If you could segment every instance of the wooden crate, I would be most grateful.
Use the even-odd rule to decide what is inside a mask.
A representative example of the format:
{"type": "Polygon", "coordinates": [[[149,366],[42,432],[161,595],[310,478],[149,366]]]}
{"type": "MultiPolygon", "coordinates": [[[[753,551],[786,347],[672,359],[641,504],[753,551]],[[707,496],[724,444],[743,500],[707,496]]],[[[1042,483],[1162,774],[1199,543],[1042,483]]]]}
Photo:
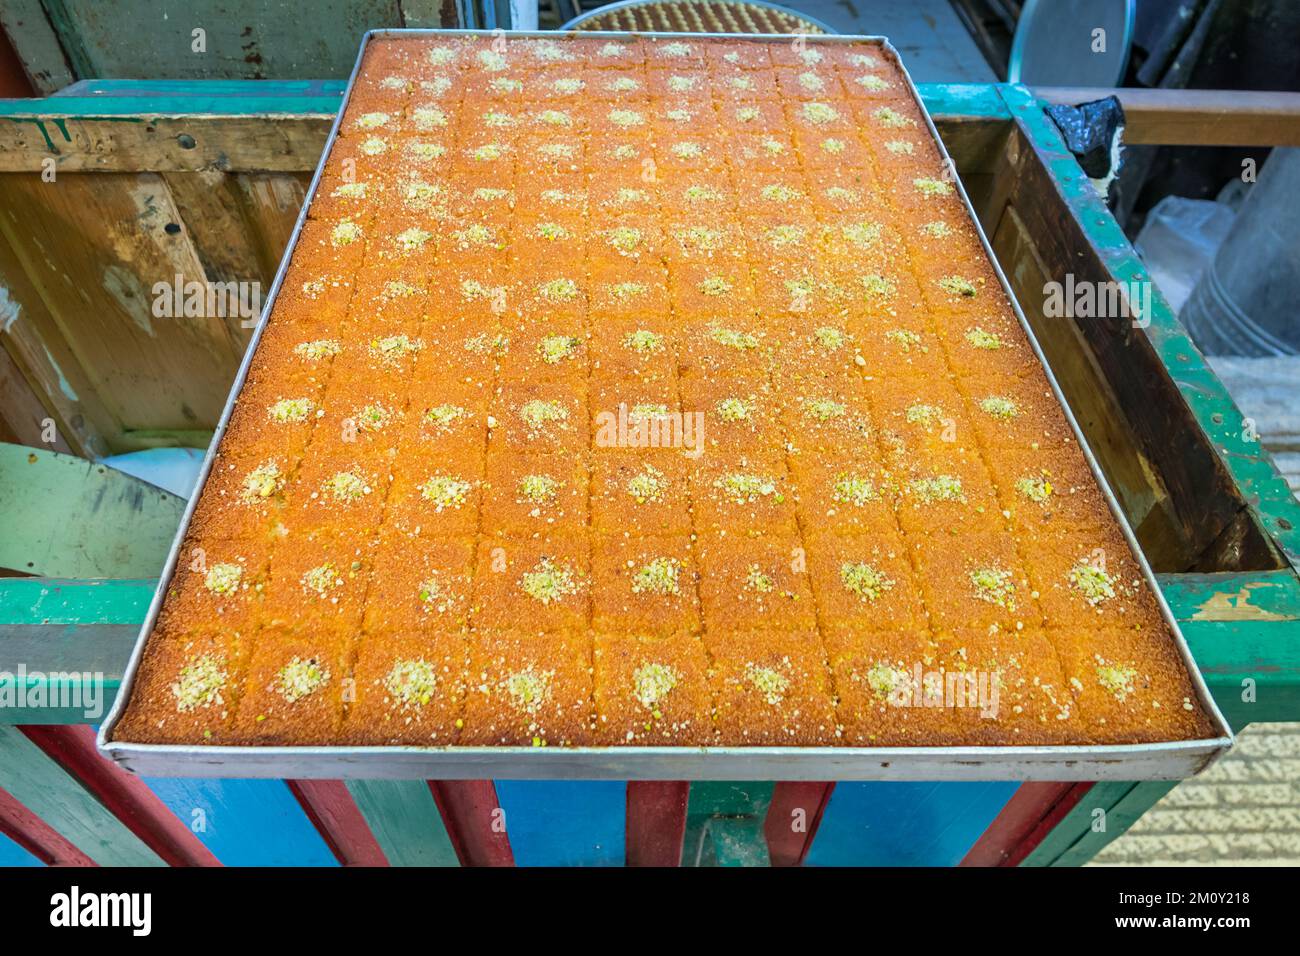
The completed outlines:
{"type": "MultiPolygon", "coordinates": [[[[74,714],[31,708],[0,711],[0,833],[25,835],[39,859],[254,861],[533,863],[649,861],[754,862],[1075,863],[1087,859],[1169,789],[1170,784],[901,784],[458,782],[139,781],[98,760],[74,714]],[[238,804],[248,840],[174,824],[238,804]],[[127,829],[125,833],[77,824],[87,791],[127,829]],[[42,767],[42,785],[14,788],[18,765],[42,767]],[[1089,827],[1096,808],[1112,815],[1106,833],[1089,827]],[[889,827],[865,825],[887,813],[889,827]]],[[[175,277],[270,281],[336,107],[339,84],[103,83],[36,103],[0,103],[0,266],[5,420],[17,439],[38,445],[40,420],[53,417],[67,449],[89,455],[166,443],[202,443],[215,424],[248,330],[207,319],[189,328],[142,323],[132,295],[175,277]],[[57,187],[39,177],[53,165],[57,187]]],[[[1143,282],[1143,266],[1030,92],[1018,86],[923,86],[921,91],[1063,390],[1125,509],[1217,701],[1234,726],[1300,716],[1300,654],[1292,638],[1300,612],[1300,508],[1237,409],[1157,293],[1147,323],[1046,317],[1043,284],[1071,272],[1078,281],[1143,282]]],[[[112,692],[145,611],[154,582],[0,580],[0,670],[20,647],[34,669],[98,661],[112,692]]]]}

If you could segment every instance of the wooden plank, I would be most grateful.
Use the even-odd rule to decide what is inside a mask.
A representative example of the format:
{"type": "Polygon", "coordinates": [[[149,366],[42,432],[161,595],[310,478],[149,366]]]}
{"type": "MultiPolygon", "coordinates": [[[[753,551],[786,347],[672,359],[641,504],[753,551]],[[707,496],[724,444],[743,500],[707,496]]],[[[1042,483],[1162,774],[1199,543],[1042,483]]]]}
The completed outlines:
{"type": "Polygon", "coordinates": [[[339,863],[344,866],[388,866],[388,860],[344,782],[340,780],[299,780],[285,782],[339,863]]]}
{"type": "MultiPolygon", "coordinates": [[[[66,838],[0,787],[0,835],[21,853],[43,865],[74,866],[96,866],[95,862],[66,838]]],[[[0,861],[7,865],[12,865],[0,852],[0,861]]]]}
{"type": "Polygon", "coordinates": [[[1126,115],[1124,142],[1129,145],[1282,146],[1300,146],[1300,92],[1270,91],[1183,89],[1032,87],[1033,95],[1047,103],[1075,105],[1114,95],[1118,97],[1126,115]]]}
{"type": "Polygon", "coordinates": [[[0,567],[38,575],[63,578],[142,577],[159,575],[186,505],[184,500],[131,476],[81,458],[18,445],[0,444],[0,512],[6,515],[7,531],[0,541],[0,567]]]}
{"type": "Polygon", "coordinates": [[[32,176],[0,176],[0,206],[7,207],[0,229],[55,320],[61,333],[109,413],[127,430],[212,428],[218,418],[243,350],[238,316],[155,317],[153,285],[205,280],[204,272],[191,244],[178,225],[180,216],[161,177],[146,173],[62,177],[53,185],[32,176]]]}
{"type": "Polygon", "coordinates": [[[144,781],[177,818],[183,821],[224,866],[294,866],[333,867],[338,865],[337,859],[284,781],[268,779],[155,778],[145,776],[144,781]]]}
{"type": "Polygon", "coordinates": [[[0,8],[0,24],[21,61],[25,72],[34,89],[40,94],[47,95],[71,83],[74,78],[54,30],[43,9],[40,0],[7,0],[0,8]]]}
{"type": "Polygon", "coordinates": [[[98,865],[159,866],[165,862],[78,782],[14,726],[0,726],[0,786],[98,865]]]}
{"type": "Polygon", "coordinates": [[[219,866],[216,858],[149,788],[140,778],[121,769],[115,763],[102,759],[96,751],[94,727],[81,726],[30,726],[22,728],[23,734],[108,809],[113,816],[170,866],[219,866]]]}
{"type": "Polygon", "coordinates": [[[446,830],[461,864],[465,866],[513,866],[514,861],[505,819],[492,781],[429,781],[428,785],[435,800],[446,830]]]}
{"type": "Polygon", "coordinates": [[[499,803],[504,814],[515,864],[519,866],[622,866],[626,858],[625,842],[627,797],[625,783],[617,781],[538,780],[510,781],[495,781],[499,803]]]}
{"type": "Polygon", "coordinates": [[[49,435],[47,427],[53,419],[40,394],[32,386],[5,347],[0,346],[0,441],[38,447],[47,447],[55,451],[74,453],[73,448],[54,423],[53,441],[46,440],[49,435]]]}
{"type": "Polygon", "coordinates": [[[880,782],[840,783],[835,787],[823,814],[817,837],[806,856],[807,866],[951,866],[959,863],[1014,793],[1018,785],[1013,782],[909,783],[880,782]]]}
{"type": "Polygon", "coordinates": [[[816,836],[825,809],[836,784],[830,782],[782,782],[775,785],[771,803],[766,816],[764,833],[773,866],[798,866],[803,864],[816,836]]]}
{"type": "Polygon", "coordinates": [[[391,866],[458,866],[458,861],[455,850],[444,826],[432,793],[424,782],[403,780],[348,780],[346,786],[391,866]]]}
{"type": "Polygon", "coordinates": [[[625,834],[626,866],[638,866],[676,867],[680,865],[684,840],[690,784],[684,781],[629,781],[626,787],[626,830],[625,834]]]}
{"type": "Polygon", "coordinates": [[[1016,866],[1029,855],[1091,788],[1093,784],[1085,782],[1026,782],[1021,785],[958,865],[966,867],[1016,866]]]}
{"type": "Polygon", "coordinates": [[[6,868],[13,867],[37,867],[45,865],[44,861],[21,843],[11,838],[3,833],[3,807],[4,796],[0,794],[0,867],[6,868]]]}

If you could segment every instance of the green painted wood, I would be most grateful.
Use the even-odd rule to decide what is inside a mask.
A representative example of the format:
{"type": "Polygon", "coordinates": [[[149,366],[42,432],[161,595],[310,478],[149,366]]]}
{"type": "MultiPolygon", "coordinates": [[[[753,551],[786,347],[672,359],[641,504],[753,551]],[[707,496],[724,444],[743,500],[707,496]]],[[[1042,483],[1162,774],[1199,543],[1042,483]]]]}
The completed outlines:
{"type": "Polygon", "coordinates": [[[1140,783],[1124,782],[1097,783],[1020,865],[1037,867],[1054,866],[1079,866],[1087,862],[1105,846],[1128,830],[1147,810],[1177,785],[1177,781],[1153,781],[1140,783]],[[1098,814],[1097,810],[1104,811],[1104,818],[1098,814]]]}
{"type": "Polygon", "coordinates": [[[1006,103],[999,94],[997,85],[988,84],[935,83],[921,83],[916,86],[927,110],[933,117],[950,117],[964,119],[1009,120],[1012,114],[1006,103]]]}
{"type": "Polygon", "coordinates": [[[37,100],[0,99],[0,117],[11,119],[48,119],[56,122],[60,118],[105,118],[131,123],[145,123],[148,117],[167,115],[237,115],[272,114],[295,115],[335,114],[340,107],[341,93],[323,92],[318,95],[272,95],[274,91],[248,91],[246,95],[183,94],[162,92],[156,95],[149,92],[153,84],[129,84],[133,95],[125,95],[128,83],[112,96],[56,96],[37,100]]]}
{"type": "Polygon", "coordinates": [[[163,861],[121,823],[95,798],[15,727],[0,725],[0,786],[97,863],[104,866],[162,866],[163,861]]]}
{"type": "MultiPolygon", "coordinates": [[[[1300,503],[1223,385],[1197,349],[1159,291],[1155,289],[1146,334],[1199,424],[1208,436],[1264,531],[1277,543],[1293,567],[1300,567],[1300,503]]],[[[1000,85],[997,90],[1031,142],[1043,150],[1053,180],[1116,281],[1124,283],[1149,281],[1144,264],[1080,167],[1066,149],[1055,126],[1043,111],[1044,104],[1022,85],[1000,85]]]]}
{"type": "Polygon", "coordinates": [[[427,782],[406,780],[348,780],[345,784],[392,866],[458,866],[459,862],[427,782]]]}
{"type": "Polygon", "coordinates": [[[0,567],[37,575],[76,578],[120,577],[127,578],[158,576],[186,505],[184,500],[133,477],[79,457],[0,442],[0,514],[5,515],[5,533],[0,536],[0,567]]]}
{"type": "Polygon", "coordinates": [[[740,866],[767,865],[769,857],[763,827],[774,786],[773,782],[729,782],[706,781],[691,783],[687,812],[687,819],[682,862],[684,866],[740,866]]]}
{"type": "Polygon", "coordinates": [[[142,623],[157,586],[157,578],[121,579],[65,579],[36,577],[0,579],[0,626],[23,624],[66,624],[79,625],[126,624],[138,626],[142,623]]]}

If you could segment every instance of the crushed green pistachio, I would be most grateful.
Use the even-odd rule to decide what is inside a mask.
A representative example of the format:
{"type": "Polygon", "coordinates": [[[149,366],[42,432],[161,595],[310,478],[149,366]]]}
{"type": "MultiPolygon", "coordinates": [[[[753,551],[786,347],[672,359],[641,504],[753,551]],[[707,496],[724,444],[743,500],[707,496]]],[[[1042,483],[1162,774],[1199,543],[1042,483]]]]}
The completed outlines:
{"type": "Polygon", "coordinates": [[[563,487],[563,482],[549,475],[541,474],[530,474],[522,477],[518,482],[517,491],[520,496],[534,503],[540,504],[554,501],[560,488],[563,487]]]}
{"type": "Polygon", "coordinates": [[[745,585],[745,589],[761,593],[769,593],[773,591],[775,586],[773,579],[762,571],[761,565],[755,563],[750,566],[747,572],[745,585]]]}
{"type": "Polygon", "coordinates": [[[392,698],[405,707],[423,707],[432,700],[437,684],[436,668],[429,662],[423,659],[402,659],[395,662],[384,679],[384,688],[392,698]]]}
{"type": "Polygon", "coordinates": [[[973,569],[968,575],[976,597],[981,600],[1009,610],[1015,610],[1016,587],[1011,571],[995,567],[973,569]]]}
{"type": "Polygon", "coordinates": [[[524,572],[519,583],[524,593],[543,604],[547,605],[579,592],[579,584],[570,568],[563,564],[558,564],[548,557],[543,557],[532,571],[524,572]]]}
{"type": "Polygon", "coordinates": [[[873,116],[884,128],[903,128],[915,125],[915,120],[889,107],[881,107],[873,112],[873,116]]]}
{"type": "Polygon", "coordinates": [[[663,336],[658,333],[644,329],[638,329],[625,335],[623,343],[625,347],[642,354],[648,354],[662,351],[664,347],[663,336]]]}
{"type": "Polygon", "coordinates": [[[788,246],[801,244],[805,235],[805,230],[797,225],[783,224],[771,228],[766,234],[766,239],[774,248],[783,248],[788,246]]]}
{"type": "Polygon", "coordinates": [[[243,569],[239,564],[231,563],[219,563],[211,566],[207,571],[204,577],[204,587],[209,591],[218,595],[227,595],[235,592],[239,587],[242,579],[243,569]]]}
{"type": "Polygon", "coordinates": [[[922,233],[932,238],[946,238],[952,234],[952,230],[946,222],[939,220],[924,224],[921,228],[922,233]]]}
{"type": "Polygon", "coordinates": [[[436,512],[451,508],[459,508],[465,501],[471,490],[471,483],[460,478],[444,475],[433,475],[420,486],[421,498],[432,503],[436,512]]]}
{"type": "Polygon", "coordinates": [[[889,89],[892,85],[874,74],[866,74],[853,78],[855,82],[866,90],[873,92],[879,92],[889,89]]]}
{"type": "Polygon", "coordinates": [[[676,157],[682,159],[692,159],[702,157],[704,150],[698,143],[690,142],[675,143],[669,150],[676,157]]]}
{"type": "Polygon", "coordinates": [[[841,473],[835,477],[832,487],[831,497],[833,501],[850,504],[860,507],[879,498],[879,493],[874,482],[867,478],[847,473],[841,473]]]}
{"type": "Polygon", "coordinates": [[[656,419],[662,419],[668,417],[670,413],[668,406],[661,403],[639,403],[629,408],[627,418],[629,423],[645,422],[656,419]]]}
{"type": "Polygon", "coordinates": [[[779,202],[791,202],[803,197],[799,190],[784,184],[776,183],[764,186],[760,191],[760,196],[765,200],[779,202]]]}
{"type": "Polygon", "coordinates": [[[848,242],[861,247],[867,246],[878,240],[881,234],[881,227],[879,223],[865,221],[846,225],[841,227],[841,234],[848,242]]]}
{"type": "Polygon", "coordinates": [[[675,233],[675,237],[684,245],[690,246],[699,251],[715,251],[722,246],[724,235],[721,231],[698,225],[679,230],[675,233]]]}
{"type": "Polygon", "coordinates": [[[904,140],[893,140],[885,143],[885,147],[888,152],[897,155],[912,155],[915,150],[915,143],[904,140]]]}
{"type": "Polygon", "coordinates": [[[336,500],[345,503],[353,503],[372,491],[363,477],[351,472],[341,471],[327,479],[322,489],[336,500]]]}
{"type": "Polygon", "coordinates": [[[403,333],[392,335],[372,340],[369,345],[369,350],[371,354],[379,358],[392,361],[414,354],[424,348],[423,340],[413,339],[403,333]]]}
{"type": "Polygon", "coordinates": [[[920,403],[916,403],[906,408],[905,417],[908,423],[920,425],[927,430],[943,419],[944,413],[942,408],[938,406],[920,403]]]}
{"type": "Polygon", "coordinates": [[[885,276],[877,274],[870,274],[861,277],[860,282],[866,295],[871,298],[882,299],[894,297],[896,291],[896,286],[893,280],[885,276]]]}
{"type": "Polygon", "coordinates": [[[1096,606],[1116,596],[1114,578],[1102,568],[1085,560],[1080,561],[1068,572],[1069,583],[1081,593],[1089,605],[1096,606]]]}
{"type": "Polygon", "coordinates": [[[1016,480],[1015,487],[1017,492],[1029,500],[1040,504],[1046,502],[1053,493],[1053,486],[1046,476],[1026,476],[1016,480]]]}
{"type": "Polygon", "coordinates": [[[578,290],[576,282],[569,278],[558,278],[542,284],[538,288],[539,294],[547,300],[556,303],[572,301],[577,298],[578,290]]]}
{"type": "Polygon", "coordinates": [[[677,671],[669,665],[656,662],[645,662],[633,672],[633,697],[646,709],[654,711],[663,700],[676,686],[680,679],[677,671]]]}
{"type": "Polygon", "coordinates": [[[663,473],[647,463],[642,471],[628,480],[626,488],[629,495],[639,504],[644,504],[648,502],[660,502],[669,483],[663,473]]]}
{"type": "Polygon", "coordinates": [[[425,106],[414,109],[411,115],[413,124],[417,130],[425,131],[435,128],[448,126],[448,120],[446,115],[439,107],[425,106]]]}
{"type": "Polygon", "coordinates": [[[819,102],[807,102],[802,105],[801,113],[804,119],[809,122],[818,125],[834,122],[840,118],[840,114],[830,104],[819,102]]]}
{"type": "Polygon", "coordinates": [[[632,592],[638,594],[647,592],[664,595],[676,595],[680,593],[679,579],[681,572],[681,563],[677,558],[661,557],[651,561],[636,571],[632,578],[631,588],[632,592]]]}
{"type": "Polygon", "coordinates": [[[960,276],[951,275],[940,278],[937,283],[940,287],[951,295],[966,298],[974,298],[978,293],[978,287],[969,280],[960,276]]]}
{"type": "Polygon", "coordinates": [[[860,201],[860,194],[855,190],[846,187],[838,186],[827,187],[823,194],[829,199],[834,202],[845,204],[854,204],[860,201]]]}
{"type": "Polygon", "coordinates": [[[988,351],[998,350],[1003,347],[1003,340],[995,333],[989,332],[980,327],[972,327],[966,331],[964,337],[973,347],[988,351]]]}
{"type": "Polygon", "coordinates": [[[746,678],[753,687],[758,691],[769,705],[775,707],[781,704],[789,688],[790,682],[789,678],[770,666],[761,666],[749,661],[746,665],[746,678]]]}
{"type": "Polygon", "coordinates": [[[473,160],[484,162],[500,159],[504,154],[506,148],[499,144],[484,144],[471,150],[469,154],[473,160]]]}
{"type": "Polygon", "coordinates": [[[503,94],[516,93],[522,92],[523,88],[522,82],[516,79],[504,77],[498,77],[492,79],[489,83],[489,87],[495,92],[503,94]]]}
{"type": "Polygon", "coordinates": [[[735,423],[748,419],[752,412],[752,404],[735,397],[729,397],[721,400],[715,406],[715,411],[724,422],[735,423]]]}
{"type": "Polygon", "coordinates": [[[731,283],[721,276],[711,276],[702,281],[699,285],[699,291],[706,296],[714,297],[723,296],[731,292],[734,289],[731,283]]]}
{"type": "Polygon", "coordinates": [[[842,586],[848,591],[868,601],[875,601],[895,586],[895,582],[882,571],[864,562],[846,562],[841,565],[840,576],[842,586]]]}
{"type": "Polygon", "coordinates": [[[518,413],[521,419],[532,433],[539,432],[549,425],[558,423],[562,425],[568,421],[569,412],[566,406],[559,401],[534,399],[521,406],[518,413]]]}
{"type": "Polygon", "coordinates": [[[818,345],[826,351],[837,351],[845,345],[846,337],[843,331],[837,328],[829,326],[823,326],[814,330],[813,337],[818,345]]]}
{"type": "Polygon", "coordinates": [[[941,180],[925,177],[920,177],[913,180],[914,187],[923,195],[929,197],[946,196],[954,192],[951,183],[941,180]]]}
{"type": "Polygon", "coordinates": [[[431,233],[417,227],[412,227],[397,235],[395,240],[400,249],[408,253],[421,249],[432,237],[431,233]]]}
{"type": "Polygon", "coordinates": [[[644,124],[644,116],[640,113],[636,111],[625,109],[614,109],[609,112],[607,119],[613,124],[625,128],[644,124]]]}
{"type": "Polygon", "coordinates": [[[609,293],[612,298],[621,301],[642,296],[648,292],[648,288],[645,284],[636,282],[622,282],[620,283],[612,284],[607,287],[609,293]]]}
{"type": "Polygon", "coordinates": [[[360,430],[369,432],[380,431],[392,421],[393,412],[381,404],[374,403],[363,406],[359,411],[357,417],[357,425],[360,430]]]}
{"type": "Polygon", "coordinates": [[[302,575],[300,582],[304,590],[315,595],[319,598],[326,598],[330,591],[345,584],[344,578],[338,574],[331,563],[327,562],[319,566],[310,569],[302,575]]]}
{"type": "Polygon", "coordinates": [[[277,464],[272,461],[253,468],[242,480],[239,498],[244,504],[255,504],[263,501],[277,493],[283,485],[283,475],[277,464]]]}
{"type": "Polygon", "coordinates": [[[872,665],[865,674],[865,681],[868,687],[875,697],[880,700],[888,700],[898,687],[903,686],[910,678],[909,672],[903,667],[880,661],[872,665]]]}
{"type": "Polygon", "coordinates": [[[727,474],[714,480],[713,487],[719,490],[734,503],[741,504],[757,501],[761,498],[769,498],[778,503],[784,502],[784,495],[778,492],[775,480],[765,476],[749,473],[736,472],[727,474]]]}
{"type": "Polygon", "coordinates": [[[634,252],[642,240],[642,231],[634,227],[622,226],[608,231],[607,235],[609,244],[620,253],[627,254],[634,252]]]}
{"type": "Polygon", "coordinates": [[[711,187],[696,185],[686,186],[683,192],[685,199],[689,202],[714,202],[722,200],[724,197],[719,191],[711,187]]]}
{"type": "Polygon", "coordinates": [[[885,338],[890,341],[900,346],[905,353],[910,351],[913,347],[919,346],[921,342],[921,336],[917,333],[911,330],[900,328],[890,330],[885,333],[885,338]]]}
{"type": "Polygon", "coordinates": [[[564,111],[556,110],[544,110],[537,114],[536,118],[538,122],[545,125],[570,127],[573,122],[570,114],[564,111]]]}
{"type": "Polygon", "coordinates": [[[368,156],[375,156],[380,155],[386,152],[388,148],[387,142],[382,137],[369,137],[362,142],[359,148],[362,153],[368,156]]]}
{"type": "Polygon", "coordinates": [[[570,232],[560,224],[549,222],[541,222],[536,225],[535,229],[536,235],[540,238],[550,241],[568,240],[571,236],[570,232]]]}
{"type": "Polygon", "coordinates": [[[314,407],[314,403],[308,398],[294,398],[292,399],[281,399],[269,406],[268,414],[271,419],[278,423],[299,423],[306,420],[314,407]]]}
{"type": "Polygon", "coordinates": [[[1009,420],[1015,418],[1019,413],[1019,408],[1013,400],[1000,396],[990,396],[983,399],[978,403],[981,410],[992,417],[1003,420],[1009,420]]]}
{"type": "Polygon", "coordinates": [[[365,199],[368,184],[363,182],[342,183],[331,192],[331,196],[337,198],[346,198],[365,199]]]}
{"type": "Polygon", "coordinates": [[[1130,665],[1126,666],[1106,663],[1099,658],[1100,662],[1096,669],[1099,685],[1114,696],[1118,701],[1123,702],[1135,692],[1135,684],[1138,674],[1136,668],[1130,665]]]}
{"type": "Polygon", "coordinates": [[[461,282],[461,294],[467,300],[472,301],[486,299],[493,299],[505,292],[501,287],[490,287],[477,280],[468,279],[461,282]]]}
{"type": "Polygon", "coordinates": [[[273,687],[288,703],[294,703],[316,692],[328,682],[330,675],[329,669],[313,658],[304,659],[296,655],[278,671],[273,687]]]}
{"type": "Polygon", "coordinates": [[[331,233],[331,240],[334,246],[348,245],[361,239],[363,234],[360,226],[348,218],[344,218],[335,225],[331,233]]]}
{"type": "Polygon", "coordinates": [[[668,77],[667,85],[670,91],[677,92],[686,92],[695,89],[698,83],[698,79],[692,76],[672,75],[668,77]]]}
{"type": "Polygon", "coordinates": [[[176,700],[176,707],[179,712],[190,712],[200,707],[205,709],[224,703],[223,692],[228,678],[224,658],[216,654],[206,653],[192,658],[180,669],[177,679],[171,686],[171,691],[176,700]]]}
{"type": "Polygon", "coordinates": [[[561,335],[550,335],[542,338],[538,346],[538,351],[544,363],[554,365],[575,355],[580,341],[576,337],[561,335]]]}
{"type": "Polygon", "coordinates": [[[805,415],[818,422],[823,423],[843,417],[848,413],[845,404],[824,397],[805,400],[804,405],[805,415]]]}
{"type": "Polygon", "coordinates": [[[910,494],[925,504],[944,502],[966,502],[961,480],[952,475],[937,475],[912,480],[907,484],[910,494]]]}
{"type": "Polygon", "coordinates": [[[741,350],[755,349],[759,344],[757,336],[752,333],[729,329],[715,326],[711,328],[709,334],[716,342],[726,347],[741,350]]]}

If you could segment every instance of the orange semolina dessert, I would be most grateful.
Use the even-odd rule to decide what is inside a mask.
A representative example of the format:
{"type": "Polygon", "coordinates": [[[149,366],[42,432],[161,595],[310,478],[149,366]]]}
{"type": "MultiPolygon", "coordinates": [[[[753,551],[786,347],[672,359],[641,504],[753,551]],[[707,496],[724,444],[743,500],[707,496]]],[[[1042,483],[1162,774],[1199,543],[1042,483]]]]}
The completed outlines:
{"type": "Polygon", "coordinates": [[[997,533],[953,534],[905,534],[903,543],[911,558],[933,626],[940,629],[997,627],[1014,631],[1041,626],[1042,621],[1034,587],[1010,537],[997,533]]]}
{"type": "Polygon", "coordinates": [[[719,630],[705,635],[704,642],[712,660],[710,683],[716,707],[716,723],[721,743],[752,746],[771,745],[803,746],[836,744],[839,738],[828,667],[822,644],[816,632],[746,631],[719,630]]]}
{"type": "Polygon", "coordinates": [[[693,376],[682,381],[681,414],[694,416],[700,427],[701,446],[708,455],[776,454],[782,446],[784,437],[779,418],[779,403],[764,377],[740,375],[718,375],[714,376],[693,376]]]}
{"type": "Polygon", "coordinates": [[[1197,702],[1198,697],[1183,663],[1165,631],[1100,630],[1094,626],[1052,632],[1067,681],[1077,701],[1081,733],[1089,742],[1138,743],[1172,739],[1202,739],[1214,735],[1211,723],[1197,702]]]}
{"type": "Polygon", "coordinates": [[[511,451],[541,454],[575,454],[588,449],[589,433],[586,388],[576,389],[557,383],[513,383],[500,387],[489,406],[490,421],[488,444],[489,453],[511,451]]]}
{"type": "Polygon", "coordinates": [[[699,573],[690,535],[623,537],[618,535],[596,538],[592,544],[592,623],[597,630],[622,632],[644,630],[669,631],[698,631],[701,623],[698,590],[699,573]]]}
{"type": "Polygon", "coordinates": [[[923,630],[900,630],[865,633],[853,627],[830,627],[825,632],[836,705],[836,718],[842,729],[842,740],[845,745],[872,747],[899,746],[944,746],[961,739],[975,723],[975,712],[954,707],[952,696],[945,696],[946,669],[931,635],[923,630]]]}
{"type": "Polygon", "coordinates": [[[921,592],[903,543],[896,534],[882,533],[848,537],[817,535],[807,541],[806,569],[816,599],[819,623],[825,627],[851,627],[863,631],[924,627],[926,620],[926,610],[922,603],[921,592]]]}
{"type": "Polygon", "coordinates": [[[695,529],[715,535],[722,533],[790,533],[796,530],[795,489],[783,457],[766,454],[727,456],[706,453],[691,465],[689,482],[695,529]]]}
{"type": "Polygon", "coordinates": [[[1029,573],[1048,627],[1107,627],[1162,631],[1164,627],[1156,600],[1144,584],[1142,573],[1124,538],[1115,528],[1095,526],[1091,528],[1047,529],[1037,530],[1023,537],[1024,552],[1031,561],[1029,573]]]}
{"type": "Polygon", "coordinates": [[[1044,533],[1066,528],[1090,527],[1106,520],[1109,508],[1080,448],[1073,441],[1028,448],[1001,445],[985,449],[984,455],[991,471],[1001,477],[998,486],[999,500],[1017,532],[1044,533]]]}
{"type": "Polygon", "coordinates": [[[454,536],[474,533],[479,527],[479,514],[483,493],[483,474],[480,457],[463,455],[438,462],[430,458],[420,462],[413,468],[404,469],[394,480],[383,509],[383,519],[386,526],[409,536],[454,536]]]}
{"type": "Polygon", "coordinates": [[[359,627],[370,585],[374,556],[372,535],[360,536],[344,531],[321,530],[313,533],[289,532],[278,540],[272,553],[262,614],[267,626],[294,627],[304,631],[334,627],[351,632],[359,627]]]}
{"type": "Polygon", "coordinates": [[[688,476],[690,461],[681,451],[665,450],[647,454],[628,449],[598,448],[592,454],[590,497],[590,529],[594,534],[640,536],[655,534],[685,534],[692,530],[688,476]]]}
{"type": "Polygon", "coordinates": [[[279,625],[261,630],[256,638],[230,733],[232,742],[280,745],[292,742],[318,744],[339,740],[345,694],[351,677],[348,656],[349,635],[345,631],[327,628],[304,630],[279,625]]]}
{"type": "Polygon", "coordinates": [[[349,703],[341,733],[343,739],[356,745],[448,745],[456,743],[467,688],[469,640],[464,633],[429,630],[368,630],[360,642],[353,673],[355,698],[349,703]]]}
{"type": "Polygon", "coordinates": [[[136,676],[132,692],[132,706],[120,725],[123,736],[149,743],[225,743],[242,686],[243,670],[252,643],[253,633],[222,627],[181,628],[174,631],[162,625],[156,628],[136,676]]]}
{"type": "Polygon", "coordinates": [[[893,476],[884,470],[871,449],[855,449],[829,461],[813,455],[791,458],[791,472],[798,495],[797,510],[802,527],[836,535],[893,534],[898,528],[893,505],[896,491],[893,476]]]}
{"type": "Polygon", "coordinates": [[[482,513],[482,527],[485,534],[515,538],[553,534],[580,536],[585,535],[588,525],[588,472],[584,458],[547,455],[526,455],[502,453],[488,459],[482,513]]]}
{"type": "Polygon", "coordinates": [[[794,535],[774,535],[752,538],[735,534],[704,543],[699,549],[700,580],[699,589],[705,626],[710,630],[728,627],[747,629],[772,628],[795,631],[807,631],[816,629],[817,610],[808,581],[807,556],[801,539],[794,535]]]}
{"type": "Polygon", "coordinates": [[[168,586],[158,625],[180,628],[200,622],[246,633],[252,630],[261,613],[271,550],[270,540],[261,536],[241,537],[225,537],[190,530],[178,552],[176,567],[168,586]]]}
{"type": "Polygon", "coordinates": [[[466,630],[472,603],[474,562],[476,557],[475,540],[470,536],[444,538],[424,536],[413,538],[385,525],[381,530],[371,558],[370,598],[367,602],[362,623],[365,632],[421,633],[428,632],[449,633],[466,630]]]}
{"type": "Polygon", "coordinates": [[[1011,631],[991,628],[948,630],[937,635],[937,650],[946,670],[945,685],[947,694],[978,719],[967,723],[963,737],[977,743],[996,745],[1081,743],[1079,709],[1053,643],[1039,630],[1011,631]]]}
{"type": "Polygon", "coordinates": [[[475,566],[471,623],[476,630],[503,630],[518,626],[520,620],[545,631],[580,630],[589,624],[592,586],[589,547],[586,538],[558,537],[518,540],[480,540],[475,566]]]}
{"type": "Polygon", "coordinates": [[[593,662],[593,692],[595,708],[595,742],[607,745],[708,745],[715,741],[712,694],[708,683],[709,663],[699,636],[688,633],[654,632],[657,636],[637,634],[596,632],[594,639],[593,662]]]}
{"type": "Polygon", "coordinates": [[[480,631],[471,635],[468,689],[458,744],[468,745],[561,746],[589,743],[593,735],[591,640],[583,634],[562,632],[480,631]]]}
{"type": "Polygon", "coordinates": [[[871,41],[789,43],[698,35],[622,38],[558,34],[552,37],[372,36],[181,545],[116,736],[148,743],[373,746],[1016,746],[1160,741],[1213,731],[1154,596],[990,259],[915,93],[891,52],[871,41]]]}

